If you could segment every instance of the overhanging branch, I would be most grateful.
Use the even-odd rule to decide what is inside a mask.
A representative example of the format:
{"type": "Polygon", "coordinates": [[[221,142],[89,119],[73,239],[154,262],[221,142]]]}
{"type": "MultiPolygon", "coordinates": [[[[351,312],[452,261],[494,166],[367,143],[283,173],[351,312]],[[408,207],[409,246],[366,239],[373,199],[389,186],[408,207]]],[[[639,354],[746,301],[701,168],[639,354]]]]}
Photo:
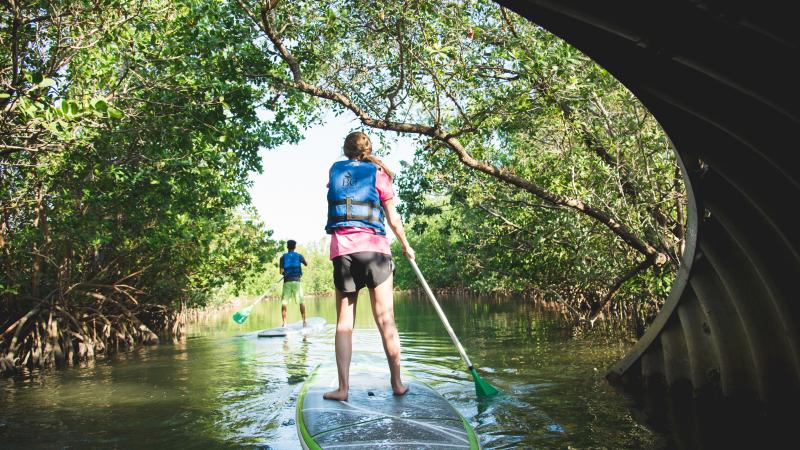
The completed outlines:
{"type": "Polygon", "coordinates": [[[307,82],[303,78],[299,63],[285,45],[278,32],[274,29],[270,20],[270,8],[261,7],[259,25],[278,52],[282,60],[287,64],[292,75],[291,87],[312,96],[332,101],[354,113],[364,125],[382,130],[423,135],[428,136],[443,143],[458,157],[462,164],[491,176],[501,181],[518,187],[551,204],[570,208],[580,212],[602,224],[631,247],[646,257],[650,264],[663,265],[667,260],[667,256],[637,236],[625,225],[613,219],[610,214],[579,199],[567,197],[547,191],[535,183],[510,172],[506,169],[496,167],[486,162],[475,159],[454,135],[446,132],[440,128],[423,124],[392,121],[371,116],[343,93],[325,89],[307,82]]]}

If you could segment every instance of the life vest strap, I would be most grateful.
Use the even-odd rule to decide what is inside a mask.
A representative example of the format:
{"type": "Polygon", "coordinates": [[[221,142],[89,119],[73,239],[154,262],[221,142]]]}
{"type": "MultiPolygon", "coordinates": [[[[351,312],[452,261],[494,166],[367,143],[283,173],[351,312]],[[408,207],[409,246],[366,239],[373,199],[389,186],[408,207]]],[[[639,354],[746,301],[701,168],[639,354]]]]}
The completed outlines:
{"type": "Polygon", "coordinates": [[[353,200],[349,197],[343,200],[338,200],[328,201],[329,206],[348,205],[364,206],[368,206],[376,209],[382,206],[378,203],[370,201],[359,201],[353,200]]]}
{"type": "Polygon", "coordinates": [[[376,217],[373,213],[372,215],[348,215],[342,216],[328,215],[328,219],[336,221],[345,220],[364,220],[372,222],[376,221],[375,218],[376,217]]]}
{"type": "Polygon", "coordinates": [[[346,215],[341,215],[329,214],[328,217],[329,222],[347,220],[347,221],[360,220],[371,222],[379,222],[383,211],[382,206],[378,203],[370,201],[360,201],[354,200],[350,197],[345,198],[347,199],[341,200],[329,201],[329,207],[333,207],[341,205],[346,205],[346,215]],[[352,212],[352,206],[362,206],[370,208],[368,215],[354,215],[352,212]]]}

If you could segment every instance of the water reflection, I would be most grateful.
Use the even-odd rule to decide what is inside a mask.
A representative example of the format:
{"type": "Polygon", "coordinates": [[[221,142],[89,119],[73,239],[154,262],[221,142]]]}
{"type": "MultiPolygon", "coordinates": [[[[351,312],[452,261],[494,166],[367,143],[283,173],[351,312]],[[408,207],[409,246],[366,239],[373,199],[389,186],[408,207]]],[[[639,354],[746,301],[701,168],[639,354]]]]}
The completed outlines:
{"type": "MultiPolygon", "coordinates": [[[[306,337],[258,338],[255,332],[280,324],[280,302],[264,302],[257,307],[244,325],[235,324],[227,311],[193,326],[187,341],[142,349],[90,366],[35,375],[27,379],[0,379],[0,438],[3,448],[247,448],[298,449],[293,410],[302,383],[317,364],[333,361],[333,328],[335,313],[332,297],[307,301],[308,316],[323,316],[329,324],[322,332],[306,337]]],[[[486,379],[504,394],[489,401],[476,401],[473,384],[432,307],[424,299],[399,296],[394,309],[401,334],[404,369],[440,391],[475,427],[485,448],[656,448],[663,445],[661,438],[632,421],[626,400],[608,386],[603,377],[606,368],[624,353],[628,344],[620,340],[573,339],[569,325],[555,316],[521,301],[471,298],[443,299],[442,305],[463,345],[486,379]]],[[[354,352],[382,354],[381,342],[370,313],[368,300],[364,294],[358,305],[354,352]]],[[[289,321],[300,320],[299,311],[289,309],[289,321]]]]}

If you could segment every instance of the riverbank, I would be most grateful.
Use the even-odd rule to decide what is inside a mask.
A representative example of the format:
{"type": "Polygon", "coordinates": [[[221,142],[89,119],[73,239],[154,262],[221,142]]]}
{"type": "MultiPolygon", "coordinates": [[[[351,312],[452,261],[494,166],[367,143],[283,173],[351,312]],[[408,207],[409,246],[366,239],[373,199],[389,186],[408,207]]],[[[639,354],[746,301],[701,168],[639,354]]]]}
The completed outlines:
{"type": "MultiPolygon", "coordinates": [[[[224,315],[230,317],[235,312],[255,302],[259,296],[237,296],[203,308],[188,308],[183,311],[162,312],[162,318],[158,328],[149,328],[130,319],[131,325],[127,327],[128,337],[103,341],[103,336],[114,338],[114,327],[100,328],[105,334],[95,334],[93,339],[84,333],[84,340],[79,340],[67,346],[66,340],[62,341],[63,346],[57,348],[45,338],[47,327],[43,328],[42,337],[37,346],[27,349],[26,359],[14,359],[13,354],[7,353],[3,360],[6,364],[0,364],[0,373],[11,373],[41,368],[69,366],[96,359],[101,359],[142,346],[154,345],[160,342],[174,342],[183,339],[188,334],[188,328],[206,325],[224,315]]],[[[439,289],[435,294],[445,303],[458,302],[460,298],[473,298],[488,304],[502,303],[512,298],[529,303],[542,310],[557,314],[572,325],[572,335],[577,336],[591,334],[595,336],[626,336],[628,340],[642,335],[648,322],[638,320],[639,314],[631,314],[629,305],[623,304],[612,309],[610,313],[601,315],[601,321],[590,323],[586,319],[589,309],[578,310],[554,292],[542,293],[530,291],[513,296],[497,293],[478,293],[463,289],[439,289]]],[[[395,290],[396,297],[424,298],[424,292],[419,289],[395,290]]],[[[333,291],[305,295],[310,300],[333,297],[333,291]]],[[[263,302],[277,302],[281,298],[277,295],[269,295],[263,302]]],[[[290,308],[290,314],[296,314],[296,308],[290,308]]],[[[13,337],[13,333],[9,332],[8,337],[13,337]]],[[[152,318],[145,321],[150,324],[152,318]]]]}
{"type": "MultiPolygon", "coordinates": [[[[441,301],[451,303],[464,298],[470,298],[493,304],[505,302],[511,299],[528,303],[540,310],[559,315],[572,326],[573,336],[622,337],[632,343],[645,332],[646,327],[656,315],[657,311],[650,311],[646,320],[642,320],[639,314],[634,313],[631,305],[623,304],[617,305],[598,315],[598,319],[592,322],[586,319],[591,313],[591,309],[585,301],[578,303],[579,310],[555,291],[544,292],[531,290],[518,294],[511,294],[495,292],[489,293],[476,292],[466,289],[435,289],[434,293],[441,301]]],[[[224,302],[203,308],[195,308],[187,310],[187,320],[189,324],[200,324],[207,323],[222,314],[230,315],[258,300],[259,296],[236,296],[224,302]]],[[[398,289],[393,291],[396,298],[411,298],[422,299],[427,303],[425,291],[421,289],[398,289]]],[[[308,299],[320,299],[334,296],[334,291],[304,295],[308,299]]],[[[264,302],[280,301],[280,295],[268,295],[264,302]]],[[[363,299],[369,294],[362,292],[359,297],[363,299]]]]}

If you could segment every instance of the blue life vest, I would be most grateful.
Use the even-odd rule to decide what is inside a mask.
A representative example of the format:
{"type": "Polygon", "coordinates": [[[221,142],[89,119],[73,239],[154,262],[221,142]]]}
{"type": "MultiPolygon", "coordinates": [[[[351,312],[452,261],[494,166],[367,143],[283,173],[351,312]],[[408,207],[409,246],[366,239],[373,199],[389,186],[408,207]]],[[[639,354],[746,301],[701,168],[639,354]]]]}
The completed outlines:
{"type": "Polygon", "coordinates": [[[293,251],[289,251],[283,255],[283,261],[284,277],[288,278],[293,277],[298,277],[302,275],[301,262],[301,255],[293,251]]]}
{"type": "Polygon", "coordinates": [[[332,234],[334,229],[341,227],[357,227],[374,229],[376,234],[385,235],[384,212],[375,184],[378,167],[370,162],[348,160],[334,163],[330,171],[329,184],[327,197],[328,203],[328,220],[325,228],[327,233],[332,234]]]}

